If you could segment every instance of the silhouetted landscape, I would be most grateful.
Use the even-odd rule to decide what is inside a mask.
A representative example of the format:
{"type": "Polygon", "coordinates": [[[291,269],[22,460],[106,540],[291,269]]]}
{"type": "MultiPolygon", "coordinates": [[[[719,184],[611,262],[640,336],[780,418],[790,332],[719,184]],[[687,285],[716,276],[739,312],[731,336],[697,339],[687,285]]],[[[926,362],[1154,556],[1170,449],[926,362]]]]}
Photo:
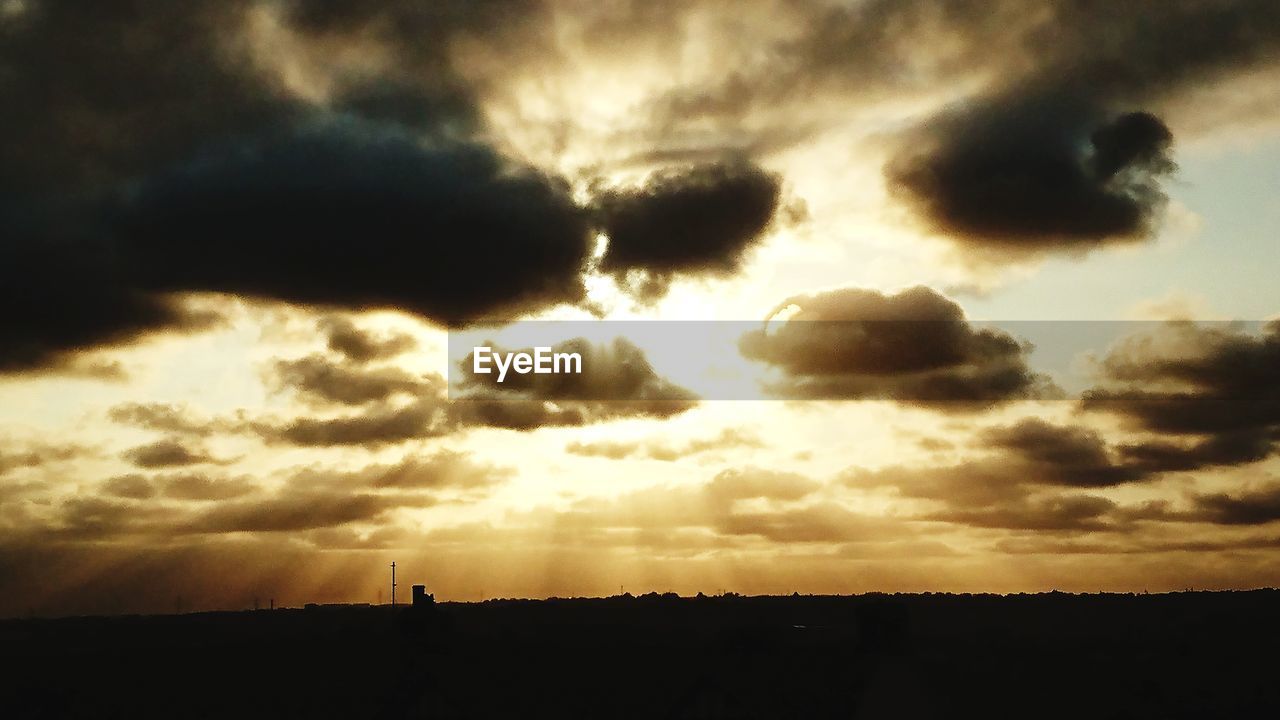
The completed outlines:
{"type": "Polygon", "coordinates": [[[0,646],[13,661],[0,702],[9,717],[477,717],[796,718],[819,717],[1040,717],[1087,718],[1247,717],[1280,708],[1273,653],[1280,636],[1280,590],[1142,595],[1121,594],[785,596],[781,597],[630,595],[601,599],[497,600],[480,603],[422,603],[416,607],[313,605],[306,608],[176,615],[11,620],[0,622],[0,646]]]}

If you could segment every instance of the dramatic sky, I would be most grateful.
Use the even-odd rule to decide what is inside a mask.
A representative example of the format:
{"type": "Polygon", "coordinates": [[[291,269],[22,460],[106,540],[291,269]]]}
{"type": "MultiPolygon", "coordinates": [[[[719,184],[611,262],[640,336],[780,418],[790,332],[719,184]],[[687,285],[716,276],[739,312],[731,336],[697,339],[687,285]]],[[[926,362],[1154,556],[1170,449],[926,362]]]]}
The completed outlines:
{"type": "Polygon", "coordinates": [[[1272,0],[238,0],[0,1],[0,615],[184,610],[389,599],[389,562],[446,600],[649,592],[1076,591],[1248,587],[1280,584],[1280,201],[1280,4],[1272,0]],[[519,320],[572,320],[589,372],[572,382],[458,383],[448,335],[480,327],[497,338],[519,320]],[[714,358],[688,349],[709,337],[730,351],[714,358]]]}

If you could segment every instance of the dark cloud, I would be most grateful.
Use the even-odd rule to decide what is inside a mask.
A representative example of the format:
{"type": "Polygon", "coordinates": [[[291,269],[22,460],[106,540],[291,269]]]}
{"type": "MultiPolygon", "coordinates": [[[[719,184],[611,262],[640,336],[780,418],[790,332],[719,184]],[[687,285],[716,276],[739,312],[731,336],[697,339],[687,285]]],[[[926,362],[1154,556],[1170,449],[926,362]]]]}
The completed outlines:
{"type": "Polygon", "coordinates": [[[1027,531],[1098,531],[1127,529],[1135,518],[1115,502],[1101,496],[1061,492],[1064,487],[1105,487],[1117,474],[1116,468],[1100,467],[1098,477],[1084,475],[1084,468],[1056,468],[1052,464],[1028,462],[1013,456],[999,456],[936,467],[892,467],[872,472],[856,471],[844,475],[848,482],[857,487],[891,487],[904,497],[931,501],[942,508],[934,510],[923,509],[909,517],[915,520],[942,522],[981,528],[1027,531]]]}
{"type": "Polygon", "coordinates": [[[110,250],[86,239],[26,236],[20,231],[10,234],[3,228],[10,220],[0,199],[0,231],[9,236],[0,248],[0,372],[6,373],[44,369],[78,372],[83,366],[77,350],[98,345],[126,343],[158,329],[192,332],[215,327],[219,318],[206,312],[193,312],[171,297],[153,294],[119,284],[114,276],[118,262],[110,250]]]}
{"type": "Polygon", "coordinates": [[[192,520],[181,530],[194,533],[277,532],[290,532],[340,526],[356,523],[369,523],[380,522],[393,510],[404,507],[427,507],[435,502],[428,496],[395,496],[370,493],[299,492],[262,499],[219,503],[192,520]]]}
{"type": "Polygon", "coordinates": [[[579,401],[551,401],[491,391],[479,391],[457,399],[450,406],[450,415],[462,427],[490,427],[514,430],[535,430],[542,427],[575,427],[630,418],[665,419],[684,413],[696,405],[694,397],[676,394],[670,399],[579,401]]]}
{"type": "Polygon", "coordinates": [[[63,364],[65,354],[96,345],[131,342],[151,331],[205,329],[210,319],[187,314],[171,294],[210,291],[353,309],[396,307],[448,325],[494,314],[511,316],[582,298],[581,272],[591,243],[587,212],[570,200],[565,183],[506,158],[476,141],[474,99],[453,68],[451,49],[458,38],[527,34],[540,3],[440,3],[428,10],[411,3],[379,2],[339,11],[333,3],[194,2],[177,13],[169,3],[141,1],[89,10],[68,2],[31,3],[0,34],[0,104],[24,109],[0,122],[0,230],[9,240],[0,251],[0,372],[63,364]],[[302,99],[287,87],[278,63],[296,62],[332,86],[327,104],[302,99]],[[383,59],[363,73],[347,67],[352,50],[383,59]]]}
{"type": "Polygon", "coordinates": [[[976,509],[952,509],[927,515],[925,519],[968,525],[973,527],[1039,531],[1087,531],[1111,529],[1114,525],[1110,516],[1117,508],[1116,503],[1105,498],[1087,495],[1051,495],[976,509]]]}
{"type": "Polygon", "coordinates": [[[179,9],[168,3],[144,0],[92,7],[58,0],[25,4],[22,13],[6,20],[0,36],[0,104],[23,111],[5,113],[0,123],[0,232],[6,237],[0,255],[0,372],[65,363],[62,353],[85,346],[129,341],[157,327],[192,329],[207,327],[208,318],[193,318],[167,297],[146,293],[117,279],[119,260],[93,210],[107,185],[179,158],[194,143],[212,134],[238,131],[289,112],[288,105],[254,67],[250,58],[231,52],[225,39],[243,24],[250,2],[197,0],[179,9]]]}
{"type": "MultiPolygon", "coordinates": [[[[176,294],[208,290],[349,309],[396,307],[448,325],[582,301],[582,272],[597,216],[613,240],[601,268],[652,297],[678,275],[732,272],[778,208],[778,182],[749,161],[690,165],[658,173],[648,187],[607,193],[588,209],[575,205],[561,180],[509,159],[477,139],[492,137],[480,108],[518,68],[565,69],[576,57],[557,42],[574,36],[602,62],[629,55],[682,61],[701,42],[725,65],[710,87],[680,87],[660,102],[639,153],[653,161],[724,156],[727,147],[761,155],[831,125],[830,99],[932,93],[941,87],[976,87],[974,94],[907,132],[888,171],[889,182],[940,231],[998,251],[1078,248],[1146,235],[1157,220],[1171,136],[1158,114],[1171,98],[1228,74],[1274,62],[1280,41],[1280,13],[1269,0],[1172,0],[1107,5],[1049,0],[1027,8],[1026,2],[875,0],[848,5],[781,3],[746,10],[726,4],[632,3],[564,12],[536,0],[470,2],[194,0],[178,11],[160,0],[84,6],[62,0],[46,0],[7,15],[0,39],[0,105],[23,109],[0,120],[0,233],[0,372],[67,366],[67,356],[87,347],[131,342],[154,330],[195,331],[211,321],[186,312],[176,294]]],[[[554,118],[552,136],[573,132],[574,119],[554,118]]]]}
{"type": "Polygon", "coordinates": [[[920,448],[933,453],[940,453],[950,451],[955,448],[955,444],[952,442],[943,438],[931,437],[922,437],[917,440],[917,443],[920,448]]]}
{"type": "Polygon", "coordinates": [[[1196,470],[1207,467],[1244,465],[1265,459],[1273,453],[1278,439],[1273,432],[1261,430],[1246,430],[1235,432],[1221,433],[1191,442],[1181,442],[1161,440],[1152,440],[1119,445],[1118,449],[1126,462],[1153,471],[1171,472],[1196,470]]]}
{"type": "Polygon", "coordinates": [[[1260,525],[1280,520],[1280,486],[1274,485],[1233,495],[1225,493],[1216,493],[1197,496],[1194,500],[1195,508],[1193,514],[1196,519],[1226,525],[1260,525]]]}
{"type": "Polygon", "coordinates": [[[780,202],[780,178],[744,161],[731,161],[660,171],[638,187],[605,191],[593,201],[601,228],[608,238],[608,248],[600,263],[600,270],[611,274],[641,299],[655,299],[665,293],[674,276],[727,275],[738,270],[748,250],[755,244],[774,217],[780,202]]]}
{"type": "Polygon", "coordinates": [[[164,439],[153,443],[136,447],[123,453],[123,458],[141,468],[156,468],[220,462],[202,449],[192,448],[178,439],[164,439]]]}
{"type": "Polygon", "coordinates": [[[247,475],[230,477],[199,473],[127,474],[103,481],[99,495],[76,498],[63,502],[53,531],[61,538],[97,540],[150,535],[169,538],[175,535],[301,531],[385,522],[388,515],[400,508],[422,508],[444,500],[458,502],[480,497],[512,475],[514,470],[476,461],[466,453],[444,450],[429,456],[408,456],[395,465],[376,464],[350,471],[315,466],[293,469],[277,487],[269,492],[247,475]]]}
{"type": "Polygon", "coordinates": [[[417,394],[426,390],[435,383],[442,387],[443,381],[437,376],[416,376],[395,367],[370,368],[361,366],[335,364],[322,355],[312,355],[294,360],[278,360],[273,367],[274,378],[279,387],[293,389],[306,398],[341,404],[356,405],[387,400],[399,394],[417,394]]]}
{"type": "Polygon", "coordinates": [[[304,446],[331,446],[352,445],[378,447],[407,441],[441,436],[449,433],[453,428],[444,405],[433,399],[419,399],[403,405],[376,404],[357,413],[331,417],[301,417],[282,422],[259,421],[251,423],[251,427],[268,442],[280,442],[304,446]]]}
{"type": "Polygon", "coordinates": [[[401,333],[375,334],[361,329],[350,319],[337,316],[329,316],[318,321],[318,329],[326,335],[328,348],[343,355],[352,362],[364,363],[391,358],[416,348],[417,342],[412,336],[401,333]]]}
{"type": "Polygon", "coordinates": [[[468,131],[475,122],[475,94],[455,70],[453,43],[470,38],[521,40],[507,46],[507,53],[534,44],[550,18],[537,0],[447,0],[426,5],[400,0],[345,1],[341,0],[192,0],[179,9],[163,0],[133,0],[89,8],[68,0],[41,0],[6,18],[0,38],[0,94],[7,106],[27,109],[0,120],[3,189],[94,189],[117,179],[142,176],[185,158],[212,139],[233,137],[290,122],[318,109],[294,93],[279,66],[285,65],[328,86],[330,109],[356,117],[438,135],[452,126],[468,131]],[[352,53],[370,61],[351,62],[352,53]]]}
{"type": "MultiPolygon", "coordinates": [[[[1122,540],[1114,537],[1096,541],[1025,536],[1002,539],[993,545],[999,552],[1014,554],[1038,554],[1068,556],[1073,554],[1112,555],[1160,553],[1229,553],[1235,556],[1239,551],[1260,550],[1271,550],[1280,546],[1280,536],[1270,535],[1251,535],[1251,536],[1185,540],[1165,539],[1144,539],[1131,536],[1122,540]]],[[[1196,558],[1197,564],[1204,564],[1203,558],[1196,558]]]]}
{"type": "Polygon", "coordinates": [[[1028,482],[1071,487],[1106,487],[1146,479],[1148,468],[1126,464],[1112,452],[1099,432],[1090,428],[1055,425],[1036,419],[1025,419],[1013,425],[993,428],[979,434],[978,444],[1002,453],[1018,462],[1024,470],[1033,470],[1028,482]]]}
{"type": "Polygon", "coordinates": [[[1108,240],[1144,238],[1150,234],[1166,199],[1157,181],[1175,168],[1169,154],[1172,135],[1161,120],[1147,113],[1129,113],[1107,118],[1067,105],[1030,101],[1024,106],[966,107],[935,119],[905,141],[907,145],[886,171],[891,190],[913,203],[935,230],[968,242],[1001,247],[1013,252],[1053,248],[1087,248],[1108,240]]]}
{"type": "Polygon", "coordinates": [[[1255,333],[1230,324],[1196,324],[1184,320],[1163,324],[1153,331],[1132,336],[1116,345],[1099,364],[1102,385],[1084,393],[1081,403],[1084,409],[1117,415],[1133,429],[1163,436],[1122,447],[1130,461],[1165,470],[1190,470],[1202,467],[1240,465],[1258,461],[1273,454],[1280,439],[1280,333],[1280,323],[1271,322],[1255,333]]]}
{"type": "Polygon", "coordinates": [[[374,523],[384,524],[389,514],[400,508],[420,508],[435,505],[444,497],[477,496],[510,477],[513,470],[475,461],[466,453],[444,450],[429,456],[410,456],[395,465],[372,465],[352,471],[310,467],[294,472],[275,493],[265,498],[219,503],[188,522],[187,530],[204,533],[241,532],[289,532],[374,523]]]}
{"type": "Polygon", "coordinates": [[[64,0],[25,3],[22,13],[7,18],[0,39],[0,93],[6,107],[25,109],[8,113],[0,121],[0,183],[6,197],[15,191],[46,199],[45,191],[88,191],[112,180],[144,173],[176,159],[207,137],[244,130],[289,114],[293,105],[278,86],[258,68],[253,57],[235,47],[257,2],[250,0],[193,0],[178,8],[161,0],[137,0],[90,6],[64,0]]]}
{"type": "Polygon", "coordinates": [[[247,477],[216,477],[203,474],[182,473],[162,475],[156,478],[156,482],[162,489],[163,495],[169,499],[195,501],[220,501],[238,498],[256,492],[259,486],[247,477]]]}
{"type": "MultiPolygon", "coordinates": [[[[43,366],[41,370],[72,377],[76,377],[111,382],[120,382],[129,379],[129,375],[124,365],[118,361],[93,357],[91,354],[64,354],[53,357],[49,357],[50,361],[43,366]]],[[[217,322],[213,315],[208,315],[211,323],[217,322]]],[[[187,329],[195,329],[189,325],[187,329]]]]}
{"type": "Polygon", "coordinates": [[[565,185],[528,167],[509,162],[481,145],[455,144],[433,147],[398,129],[347,120],[334,120],[224,147],[175,172],[155,177],[138,189],[120,225],[136,267],[132,268],[137,285],[156,291],[209,290],[299,302],[362,308],[397,307],[452,326],[488,316],[509,316],[584,297],[580,275],[589,251],[589,226],[585,213],[572,202],[565,185]]]}
{"type": "Polygon", "coordinates": [[[771,394],[801,399],[858,399],[889,400],[938,407],[985,407],[1012,400],[1051,397],[1059,393],[1046,378],[1031,371],[1025,360],[1029,345],[999,330],[976,327],[969,323],[958,305],[928,288],[917,287],[889,296],[871,290],[845,289],[787,299],[778,310],[795,309],[795,313],[776,327],[750,332],[739,341],[743,356],[777,367],[784,377],[766,388],[771,394]]]}
{"type": "Polygon", "coordinates": [[[321,447],[347,445],[376,447],[449,434],[458,428],[450,414],[445,379],[437,374],[413,375],[394,367],[374,367],[332,361],[318,354],[295,361],[279,361],[275,368],[280,386],[292,388],[313,401],[344,406],[359,406],[358,410],[334,416],[302,416],[289,420],[259,419],[245,422],[241,428],[251,430],[269,442],[321,447]]]}
{"type": "Polygon", "coordinates": [[[1280,486],[1273,481],[1261,485],[1251,484],[1243,489],[1227,492],[1187,493],[1185,505],[1180,506],[1168,500],[1153,500],[1138,506],[1124,509],[1123,516],[1134,521],[1192,523],[1204,523],[1227,526],[1248,526],[1265,525],[1280,520],[1280,486]]]}
{"type": "Polygon", "coordinates": [[[1149,109],[1232,70],[1246,70],[1275,60],[1280,44],[1280,10],[1264,0],[1178,0],[1102,5],[1062,1],[1044,3],[1021,30],[1022,52],[1014,53],[982,91],[909,131],[886,173],[891,187],[910,200],[936,229],[972,245],[1017,252],[1051,248],[1086,249],[1105,242],[1146,237],[1152,232],[1164,199],[1159,181],[1174,168],[1168,153],[1173,135],[1149,109]]]}
{"type": "Polygon", "coordinates": [[[476,462],[464,454],[446,451],[424,458],[409,457],[397,465],[374,465],[353,472],[307,468],[293,472],[275,491],[263,495],[260,486],[247,477],[216,477],[197,474],[165,474],[150,478],[135,474],[116,477],[103,483],[101,490],[108,497],[82,497],[65,501],[51,530],[59,538],[70,540],[97,540],[150,535],[170,538],[175,535],[201,534],[298,532],[363,524],[383,524],[396,509],[430,507],[445,498],[455,502],[481,496],[511,475],[512,470],[476,462]],[[161,500],[187,501],[178,505],[161,500]]]}
{"type": "Polygon", "coordinates": [[[1275,488],[1236,494],[1190,495],[1191,510],[1175,510],[1166,499],[1127,507],[1096,495],[1064,494],[1063,489],[1099,489],[1161,480],[1166,473],[1247,462],[1233,441],[1214,438],[1189,445],[1159,442],[1109,444],[1099,431],[1081,426],[1057,425],[1030,417],[1011,425],[990,427],[977,433],[972,444],[985,452],[979,457],[950,465],[930,467],[894,466],[873,471],[855,469],[846,473],[843,480],[856,487],[889,487],[905,497],[938,502],[944,509],[923,513],[920,518],[982,527],[1021,530],[1126,530],[1137,522],[1208,522],[1220,524],[1262,524],[1275,518],[1275,488]]]}
{"type": "Polygon", "coordinates": [[[1158,476],[1152,469],[1125,462],[1120,453],[1109,447],[1097,430],[1059,425],[1032,418],[1009,425],[991,427],[977,433],[972,444],[983,452],[975,458],[943,466],[892,466],[873,471],[857,469],[847,472],[843,479],[854,487],[889,487],[906,497],[941,502],[948,508],[939,516],[995,519],[1026,515],[1025,524],[1041,523],[1052,524],[1050,518],[1082,508],[1069,498],[1086,498],[1090,496],[1062,496],[1055,493],[1063,489],[1097,489],[1151,480],[1158,476]]]}
{"type": "MultiPolygon", "coordinates": [[[[706,150],[718,144],[777,151],[835,129],[851,113],[875,103],[951,102],[899,133],[885,168],[887,185],[932,231],[952,238],[966,249],[1001,259],[1054,250],[1080,253],[1103,244],[1144,239],[1158,226],[1165,200],[1163,186],[1172,173],[1172,135],[1163,116],[1194,93],[1260,69],[1275,70],[1280,49],[1280,11],[1267,0],[1149,0],[1106,4],[1068,0],[866,0],[854,3],[781,3],[714,14],[708,40],[721,63],[711,80],[676,86],[655,101],[650,143],[659,148],[706,150]],[[734,42],[735,32],[751,41],[734,42]]],[[[670,8],[670,17],[636,24],[677,39],[667,62],[675,63],[694,9],[670,8]]]]}
{"type": "Polygon", "coordinates": [[[509,62],[524,56],[554,52],[547,35],[553,28],[552,6],[542,0],[446,0],[426,4],[409,0],[286,0],[281,16],[287,25],[315,44],[317,50],[370,43],[389,54],[395,61],[379,65],[376,77],[357,72],[339,78],[341,103],[410,124],[417,119],[434,129],[443,115],[456,123],[475,122],[475,92],[484,88],[473,86],[474,76],[465,80],[458,71],[452,47],[458,43],[481,44],[488,55],[509,62]]]}
{"type": "Polygon", "coordinates": [[[982,508],[1023,499],[1029,491],[1025,484],[1034,482],[1034,477],[1022,474],[1016,463],[1005,462],[1001,459],[990,459],[986,461],[970,461],[944,466],[918,466],[896,465],[874,470],[852,468],[841,475],[844,482],[855,488],[890,488],[903,497],[937,501],[954,508],[982,508]]]}

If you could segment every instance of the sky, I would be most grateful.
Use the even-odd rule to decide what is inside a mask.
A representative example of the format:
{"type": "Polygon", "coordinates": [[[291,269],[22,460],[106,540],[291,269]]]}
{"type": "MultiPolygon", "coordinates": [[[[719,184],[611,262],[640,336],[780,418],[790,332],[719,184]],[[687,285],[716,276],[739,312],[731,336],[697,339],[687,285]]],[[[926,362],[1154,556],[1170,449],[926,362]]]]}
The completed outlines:
{"type": "Polygon", "coordinates": [[[1274,281],[1280,209],[1280,6],[1270,0],[810,0],[439,0],[133,0],[118,3],[0,0],[0,291],[0,616],[158,612],[390,600],[390,568],[445,600],[657,592],[760,593],[1139,591],[1276,586],[1280,572],[1280,291],[1274,281]],[[535,342],[585,350],[582,377],[497,384],[459,374],[472,338],[535,342]]]}

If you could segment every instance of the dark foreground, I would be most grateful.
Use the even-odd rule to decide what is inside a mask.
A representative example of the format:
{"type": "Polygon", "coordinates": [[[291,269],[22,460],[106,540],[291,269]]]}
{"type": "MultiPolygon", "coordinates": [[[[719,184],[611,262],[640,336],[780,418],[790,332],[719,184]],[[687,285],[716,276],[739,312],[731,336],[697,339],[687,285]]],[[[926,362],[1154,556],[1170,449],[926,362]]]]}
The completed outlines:
{"type": "Polygon", "coordinates": [[[1154,595],[762,597],[686,598],[658,597],[444,604],[428,609],[374,607],[0,622],[0,649],[9,667],[0,678],[0,717],[130,717],[413,718],[417,717],[694,718],[938,717],[1177,718],[1280,716],[1280,591],[1154,595]]]}

